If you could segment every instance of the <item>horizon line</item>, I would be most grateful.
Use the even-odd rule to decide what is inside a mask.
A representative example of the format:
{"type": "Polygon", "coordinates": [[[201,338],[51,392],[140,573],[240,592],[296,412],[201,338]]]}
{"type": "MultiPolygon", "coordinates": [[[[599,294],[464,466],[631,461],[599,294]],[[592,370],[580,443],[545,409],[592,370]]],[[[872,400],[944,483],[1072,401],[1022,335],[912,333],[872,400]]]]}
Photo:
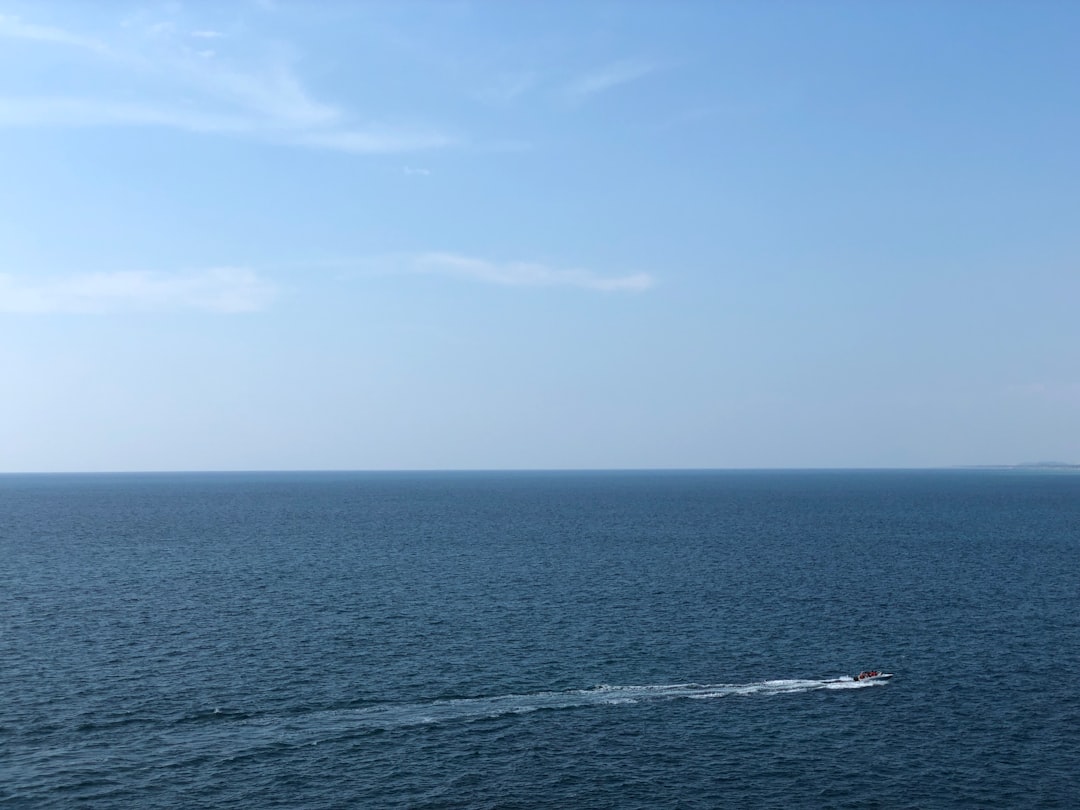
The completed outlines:
{"type": "Polygon", "coordinates": [[[18,470],[0,471],[0,476],[49,476],[136,475],[232,475],[255,474],[275,475],[292,474],[453,474],[532,473],[639,473],[776,472],[891,472],[1009,470],[1080,470],[1080,463],[1058,462],[1038,462],[1034,463],[962,464],[920,466],[827,466],[695,467],[541,467],[377,468],[295,468],[163,469],[35,470],[18,470]]]}

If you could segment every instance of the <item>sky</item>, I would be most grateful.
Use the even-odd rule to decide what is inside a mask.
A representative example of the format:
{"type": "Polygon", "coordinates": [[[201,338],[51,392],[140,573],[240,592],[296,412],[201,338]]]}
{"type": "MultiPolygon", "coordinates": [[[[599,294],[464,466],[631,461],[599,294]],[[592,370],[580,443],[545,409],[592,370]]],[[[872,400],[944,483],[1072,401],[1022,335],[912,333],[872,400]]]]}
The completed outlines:
{"type": "Polygon", "coordinates": [[[1080,3],[939,0],[754,2],[378,2],[243,0],[232,2],[0,2],[0,471],[303,470],[929,467],[1080,460],[1080,3]]]}

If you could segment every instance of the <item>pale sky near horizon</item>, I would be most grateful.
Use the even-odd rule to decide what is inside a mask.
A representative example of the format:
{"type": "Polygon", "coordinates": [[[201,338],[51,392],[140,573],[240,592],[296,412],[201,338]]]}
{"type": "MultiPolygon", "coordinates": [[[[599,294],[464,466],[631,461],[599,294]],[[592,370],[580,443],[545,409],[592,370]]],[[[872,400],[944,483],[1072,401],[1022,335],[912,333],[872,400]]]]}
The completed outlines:
{"type": "Polygon", "coordinates": [[[912,467],[1080,460],[1080,3],[1064,2],[286,2],[0,2],[0,471],[798,467],[912,467]]]}

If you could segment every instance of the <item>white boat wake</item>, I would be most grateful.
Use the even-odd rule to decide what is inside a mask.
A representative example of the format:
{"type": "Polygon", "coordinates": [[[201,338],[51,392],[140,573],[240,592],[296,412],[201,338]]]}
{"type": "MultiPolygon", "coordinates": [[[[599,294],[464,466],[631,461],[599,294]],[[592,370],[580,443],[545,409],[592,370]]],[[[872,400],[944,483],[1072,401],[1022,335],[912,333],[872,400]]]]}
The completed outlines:
{"type": "Polygon", "coordinates": [[[325,729],[330,726],[387,730],[419,725],[474,721],[515,714],[526,714],[538,711],[636,704],[672,700],[703,700],[719,698],[788,695],[823,690],[856,690],[885,685],[886,679],[855,681],[850,676],[827,679],[793,679],[771,680],[740,684],[599,685],[586,689],[537,692],[494,696],[441,699],[424,702],[389,704],[317,713],[320,717],[292,718],[288,722],[294,732],[302,732],[309,721],[325,729]]]}
{"type": "MultiPolygon", "coordinates": [[[[855,690],[882,686],[888,682],[886,678],[856,681],[849,676],[826,679],[781,679],[738,684],[716,684],[598,685],[590,688],[474,697],[448,698],[399,703],[381,703],[351,708],[323,709],[291,715],[269,713],[238,719],[232,712],[216,710],[200,713],[198,723],[183,723],[166,732],[154,731],[153,744],[174,762],[197,761],[207,749],[223,750],[229,759],[258,754],[268,747],[321,745],[373,733],[381,733],[423,726],[470,723],[512,715],[523,715],[541,711],[613,707],[669,701],[788,695],[824,690],[855,690]]],[[[142,739],[137,733],[131,737],[133,742],[142,739]]]]}

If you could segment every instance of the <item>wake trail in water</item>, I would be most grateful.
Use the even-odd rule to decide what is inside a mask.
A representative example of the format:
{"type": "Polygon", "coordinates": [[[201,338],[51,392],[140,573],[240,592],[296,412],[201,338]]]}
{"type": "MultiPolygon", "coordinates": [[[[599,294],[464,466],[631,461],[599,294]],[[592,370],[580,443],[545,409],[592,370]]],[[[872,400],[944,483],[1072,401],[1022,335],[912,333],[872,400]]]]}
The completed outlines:
{"type": "Polygon", "coordinates": [[[285,723],[294,732],[314,731],[314,725],[323,731],[352,729],[389,730],[420,725],[470,722],[510,715],[521,715],[542,711],[626,705],[675,700],[703,700],[720,698],[788,695],[823,690],[851,690],[883,685],[883,682],[858,682],[848,678],[770,680],[740,684],[723,684],[599,685],[586,689],[536,692],[493,696],[440,699],[422,702],[377,705],[368,707],[318,712],[307,717],[291,718],[285,723]]]}
{"type": "MultiPolygon", "coordinates": [[[[666,701],[789,695],[825,690],[852,690],[884,685],[884,681],[854,681],[850,677],[819,680],[803,679],[768,680],[741,684],[715,684],[599,685],[584,689],[542,691],[490,696],[432,699],[426,701],[378,704],[354,708],[324,709],[292,715],[262,714],[251,715],[214,709],[174,721],[170,727],[152,726],[129,731],[127,743],[141,751],[151,745],[159,761],[175,766],[203,762],[211,751],[227,761],[262,756],[269,749],[290,748],[348,741],[363,736],[423,726],[471,723],[500,717],[546,711],[628,706],[666,701]]],[[[43,753],[26,750],[19,763],[30,773],[48,766],[43,753]]],[[[71,756],[76,756],[80,750],[96,750],[92,733],[87,739],[61,747],[71,756]]]]}

